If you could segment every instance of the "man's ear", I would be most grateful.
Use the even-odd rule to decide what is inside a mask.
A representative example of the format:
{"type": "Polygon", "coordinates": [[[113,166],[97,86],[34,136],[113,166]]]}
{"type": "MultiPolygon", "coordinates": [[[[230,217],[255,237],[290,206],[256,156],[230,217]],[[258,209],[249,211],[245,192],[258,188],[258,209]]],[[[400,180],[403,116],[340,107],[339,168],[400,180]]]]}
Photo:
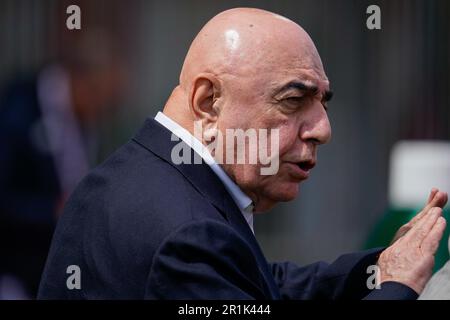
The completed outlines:
{"type": "Polygon", "coordinates": [[[206,74],[201,74],[194,79],[191,89],[189,99],[191,111],[192,111],[196,120],[201,120],[204,126],[216,122],[219,110],[216,101],[220,94],[220,83],[214,75],[206,74]]]}

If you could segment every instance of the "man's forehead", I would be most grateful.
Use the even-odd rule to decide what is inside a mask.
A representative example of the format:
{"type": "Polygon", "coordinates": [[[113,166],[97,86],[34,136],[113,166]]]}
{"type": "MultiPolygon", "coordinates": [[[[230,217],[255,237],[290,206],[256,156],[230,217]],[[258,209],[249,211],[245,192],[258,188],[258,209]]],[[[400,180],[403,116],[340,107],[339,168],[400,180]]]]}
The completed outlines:
{"type": "Polygon", "coordinates": [[[320,92],[324,91],[328,91],[330,87],[330,83],[328,79],[324,73],[320,73],[313,69],[299,69],[295,70],[291,70],[287,72],[278,72],[275,70],[271,70],[271,72],[265,74],[261,74],[261,79],[259,80],[265,81],[264,78],[269,77],[271,78],[266,83],[275,91],[279,91],[283,89],[297,89],[301,90],[303,88],[315,88],[320,92]]]}
{"type": "Polygon", "coordinates": [[[319,90],[321,91],[328,90],[330,85],[329,81],[325,74],[323,72],[320,74],[317,72],[313,70],[304,70],[305,72],[297,77],[296,76],[296,80],[306,85],[311,87],[315,87],[319,90]]]}
{"type": "Polygon", "coordinates": [[[327,90],[329,87],[329,80],[325,73],[320,57],[316,50],[309,50],[309,52],[277,52],[277,54],[273,54],[269,59],[264,60],[254,61],[254,71],[262,77],[266,77],[266,81],[278,84],[296,80],[300,81],[308,85],[317,87],[321,90],[327,90]]]}

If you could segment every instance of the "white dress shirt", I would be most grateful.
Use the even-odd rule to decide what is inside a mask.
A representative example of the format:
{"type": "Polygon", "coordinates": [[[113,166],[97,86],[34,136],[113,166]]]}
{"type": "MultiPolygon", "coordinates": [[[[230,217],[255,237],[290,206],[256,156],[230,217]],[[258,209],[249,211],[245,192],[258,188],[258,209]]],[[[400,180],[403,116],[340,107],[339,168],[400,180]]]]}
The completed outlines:
{"type": "Polygon", "coordinates": [[[195,137],[187,130],[185,129],[162,112],[158,112],[154,119],[182,140],[199,155],[200,155],[205,162],[210,166],[213,171],[220,179],[240,210],[253,233],[254,233],[253,224],[253,202],[247,195],[243,193],[239,186],[234,183],[219,164],[214,159],[207,148],[195,137]]]}

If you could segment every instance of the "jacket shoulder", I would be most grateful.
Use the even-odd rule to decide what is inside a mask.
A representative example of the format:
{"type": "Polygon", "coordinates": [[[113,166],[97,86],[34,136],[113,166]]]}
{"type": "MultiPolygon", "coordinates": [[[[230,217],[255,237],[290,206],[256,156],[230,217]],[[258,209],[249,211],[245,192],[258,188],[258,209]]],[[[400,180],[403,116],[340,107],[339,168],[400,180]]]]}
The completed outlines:
{"type": "Polygon", "coordinates": [[[87,175],[80,183],[70,198],[58,223],[43,278],[44,288],[56,281],[64,286],[60,289],[67,291],[61,279],[66,277],[64,266],[74,264],[79,265],[88,270],[84,278],[86,282],[94,287],[87,291],[90,298],[137,297],[144,296],[144,286],[155,252],[165,238],[180,226],[200,217],[209,217],[213,219],[223,219],[217,211],[184,177],[177,169],[131,140],[115,152],[106,160],[87,175]],[[57,274],[58,278],[46,278],[46,274],[57,274]],[[105,296],[104,292],[109,292],[110,296],[105,296]],[[100,287],[105,282],[105,288],[100,287]]]}

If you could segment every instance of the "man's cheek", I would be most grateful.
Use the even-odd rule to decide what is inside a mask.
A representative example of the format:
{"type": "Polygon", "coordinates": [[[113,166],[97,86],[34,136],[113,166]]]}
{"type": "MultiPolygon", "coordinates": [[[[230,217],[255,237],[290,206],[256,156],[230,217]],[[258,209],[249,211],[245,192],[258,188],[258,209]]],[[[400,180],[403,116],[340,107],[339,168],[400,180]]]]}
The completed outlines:
{"type": "Polygon", "coordinates": [[[261,175],[275,175],[279,172],[280,154],[280,144],[279,129],[269,129],[271,130],[261,129],[259,137],[259,158],[261,165],[261,169],[260,171],[261,175]]]}
{"type": "Polygon", "coordinates": [[[278,127],[279,133],[279,143],[280,155],[282,156],[287,153],[292,149],[295,144],[295,143],[298,138],[298,131],[294,123],[290,122],[282,126],[278,127]]]}

